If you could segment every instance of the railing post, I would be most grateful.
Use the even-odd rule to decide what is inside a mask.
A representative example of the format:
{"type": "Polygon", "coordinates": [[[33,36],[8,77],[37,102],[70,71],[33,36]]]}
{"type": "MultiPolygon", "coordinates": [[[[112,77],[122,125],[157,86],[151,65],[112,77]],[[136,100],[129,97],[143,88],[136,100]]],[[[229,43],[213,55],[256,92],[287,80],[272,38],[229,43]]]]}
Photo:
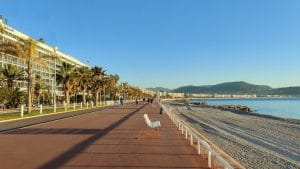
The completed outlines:
{"type": "Polygon", "coordinates": [[[184,135],[184,127],[182,123],[181,127],[182,135],[184,135]]]}
{"type": "Polygon", "coordinates": [[[21,117],[25,116],[24,115],[24,105],[21,105],[21,117]]]}
{"type": "Polygon", "coordinates": [[[193,136],[191,132],[190,135],[190,145],[193,145],[193,136]]]}
{"type": "Polygon", "coordinates": [[[89,106],[88,101],[86,104],[87,104],[87,109],[89,106]]]}
{"type": "Polygon", "coordinates": [[[91,105],[93,109],[94,106],[94,102],[92,100],[91,105]]]}
{"type": "Polygon", "coordinates": [[[56,103],[54,103],[54,114],[56,111],[56,103]]]}
{"type": "Polygon", "coordinates": [[[43,114],[43,110],[41,109],[43,109],[43,105],[41,103],[40,105],[40,114],[43,114]]]}
{"type": "Polygon", "coordinates": [[[74,111],[76,108],[76,103],[74,101],[73,106],[74,111]]]}
{"type": "Polygon", "coordinates": [[[201,155],[201,149],[200,142],[201,141],[197,140],[197,145],[198,155],[201,155]]]}
{"type": "Polygon", "coordinates": [[[211,168],[212,167],[211,158],[211,151],[208,151],[208,167],[211,168]]]}
{"type": "Polygon", "coordinates": [[[64,101],[64,108],[66,112],[67,110],[67,105],[64,101]]]}
{"type": "Polygon", "coordinates": [[[82,110],[83,105],[82,102],[80,104],[82,110]]]}
{"type": "Polygon", "coordinates": [[[187,140],[188,136],[188,131],[186,126],[185,128],[185,137],[187,140]]]}

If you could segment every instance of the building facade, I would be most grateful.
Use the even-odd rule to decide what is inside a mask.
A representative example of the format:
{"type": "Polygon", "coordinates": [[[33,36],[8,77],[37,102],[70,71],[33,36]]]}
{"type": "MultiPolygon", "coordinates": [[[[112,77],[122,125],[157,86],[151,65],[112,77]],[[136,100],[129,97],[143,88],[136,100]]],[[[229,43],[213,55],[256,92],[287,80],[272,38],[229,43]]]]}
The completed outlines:
{"type": "MultiPolygon", "coordinates": [[[[58,48],[50,46],[42,42],[37,42],[37,55],[54,55],[59,59],[43,59],[48,64],[38,65],[33,65],[33,72],[34,76],[39,76],[42,82],[48,87],[52,94],[52,95],[61,96],[63,95],[62,86],[60,85],[55,85],[56,82],[55,77],[55,73],[61,68],[62,62],[66,62],[70,64],[74,65],[78,67],[85,67],[83,66],[89,67],[88,65],[69,55],[58,50],[58,48]]],[[[26,40],[27,39],[31,38],[31,37],[9,26],[5,23],[3,18],[0,15],[0,43],[7,42],[18,42],[22,39],[26,40]]],[[[7,65],[15,65],[21,69],[26,70],[27,64],[25,60],[9,54],[0,53],[0,68],[3,68],[7,65]]],[[[27,82],[23,80],[24,81],[16,81],[14,85],[18,87],[22,90],[27,90],[27,82]]]]}
{"type": "Polygon", "coordinates": [[[169,95],[173,98],[185,98],[185,94],[183,93],[173,93],[169,92],[168,95],[169,95]]]}

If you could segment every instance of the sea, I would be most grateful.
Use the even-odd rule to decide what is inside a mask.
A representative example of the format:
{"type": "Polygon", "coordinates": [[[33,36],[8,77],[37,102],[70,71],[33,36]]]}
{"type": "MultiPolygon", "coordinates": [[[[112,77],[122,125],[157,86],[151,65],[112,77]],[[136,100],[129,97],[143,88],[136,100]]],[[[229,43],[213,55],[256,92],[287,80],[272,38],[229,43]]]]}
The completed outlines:
{"type": "Polygon", "coordinates": [[[300,120],[300,98],[258,98],[236,99],[232,98],[234,99],[192,99],[188,101],[191,102],[206,102],[210,105],[241,105],[246,106],[251,108],[256,111],[254,112],[256,113],[274,116],[283,118],[296,119],[300,120]]]}

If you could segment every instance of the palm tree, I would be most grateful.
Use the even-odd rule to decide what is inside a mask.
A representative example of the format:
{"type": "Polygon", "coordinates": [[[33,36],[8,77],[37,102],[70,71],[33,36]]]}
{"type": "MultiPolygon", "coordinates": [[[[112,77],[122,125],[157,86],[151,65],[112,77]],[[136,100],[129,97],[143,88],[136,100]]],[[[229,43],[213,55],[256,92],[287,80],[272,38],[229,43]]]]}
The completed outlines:
{"type": "Polygon", "coordinates": [[[79,78],[75,76],[75,77],[71,79],[70,84],[72,85],[70,85],[71,87],[69,91],[72,97],[74,97],[74,101],[76,104],[77,100],[78,99],[76,99],[78,91],[80,91],[79,84],[80,79],[79,78]]]}
{"type": "Polygon", "coordinates": [[[19,57],[23,55],[23,51],[21,47],[18,43],[14,42],[6,41],[8,42],[0,43],[0,52],[6,54],[14,55],[15,56],[19,56],[19,57]]]}
{"type": "Polygon", "coordinates": [[[129,86],[127,82],[123,82],[122,84],[121,82],[121,93],[123,93],[124,97],[127,98],[128,92],[128,86],[129,86]]]}
{"type": "Polygon", "coordinates": [[[6,80],[7,84],[7,87],[12,88],[13,88],[13,84],[14,80],[17,80],[21,78],[22,76],[21,72],[23,71],[17,67],[18,66],[12,65],[8,64],[10,65],[6,65],[4,69],[1,70],[1,72],[3,76],[4,80],[6,80]]]}
{"type": "Polygon", "coordinates": [[[47,55],[37,55],[37,51],[36,48],[39,41],[37,41],[31,38],[27,39],[22,39],[21,38],[20,43],[14,42],[5,42],[0,44],[0,52],[7,54],[9,54],[25,59],[25,60],[27,64],[27,75],[28,73],[27,82],[27,94],[28,100],[27,98],[28,109],[28,113],[30,113],[32,109],[32,102],[33,84],[35,76],[34,77],[33,66],[36,65],[42,65],[47,66],[47,63],[42,59],[50,57],[47,55]]]}
{"type": "Polygon", "coordinates": [[[27,85],[28,103],[28,113],[30,113],[32,109],[32,94],[34,91],[34,86],[35,76],[33,70],[33,66],[41,65],[45,66],[49,66],[47,62],[43,59],[48,58],[54,59],[52,55],[37,55],[37,47],[38,43],[42,43],[39,41],[37,41],[31,38],[25,40],[23,39],[21,39],[21,43],[23,43],[22,47],[23,49],[23,55],[20,56],[27,61],[27,70],[28,76],[27,81],[28,81],[27,85]]]}
{"type": "Polygon", "coordinates": [[[65,62],[63,62],[61,68],[57,74],[56,77],[57,84],[62,84],[63,86],[64,93],[65,97],[65,103],[66,101],[68,108],[70,104],[70,91],[73,85],[72,83],[77,74],[74,73],[75,69],[75,66],[67,63],[65,62]]]}
{"type": "Polygon", "coordinates": [[[101,85],[103,90],[104,100],[105,103],[106,101],[106,96],[107,96],[106,92],[109,87],[111,84],[111,80],[110,76],[105,76],[107,77],[104,77],[102,81],[102,85],[101,85]]]}
{"type": "Polygon", "coordinates": [[[41,97],[43,93],[44,92],[48,89],[50,88],[46,85],[45,84],[42,80],[40,76],[36,76],[36,79],[38,83],[35,83],[34,86],[34,93],[37,99],[38,103],[39,106],[40,104],[41,97]]]}
{"type": "Polygon", "coordinates": [[[117,85],[119,78],[119,76],[117,75],[109,75],[107,78],[107,83],[106,81],[108,92],[109,90],[110,98],[115,98],[116,97],[117,89],[117,85]],[[113,94],[113,97],[112,96],[113,94]]]}
{"type": "Polygon", "coordinates": [[[113,75],[115,81],[115,85],[113,89],[113,98],[116,99],[117,99],[117,96],[119,92],[118,88],[119,90],[118,86],[118,82],[120,78],[119,75],[115,74],[116,75],[113,75]]]}
{"type": "Polygon", "coordinates": [[[101,67],[96,66],[91,69],[92,73],[92,81],[93,85],[92,88],[94,92],[95,96],[96,105],[98,105],[99,101],[99,95],[101,90],[101,86],[103,86],[103,79],[105,75],[106,70],[105,70],[101,67]]]}
{"type": "Polygon", "coordinates": [[[78,68],[76,72],[78,77],[79,79],[80,77],[79,85],[82,93],[83,99],[83,103],[85,106],[86,102],[86,93],[88,89],[91,85],[91,78],[92,74],[91,70],[87,67],[81,67],[79,68],[78,68]]]}
{"type": "Polygon", "coordinates": [[[28,113],[31,113],[32,105],[32,100],[33,86],[33,82],[34,80],[32,68],[35,60],[38,58],[37,55],[36,47],[37,45],[37,41],[34,40],[30,38],[31,39],[25,40],[23,41],[24,45],[23,47],[24,55],[20,55],[26,59],[27,65],[28,81],[27,85],[28,103],[28,113]]]}
{"type": "Polygon", "coordinates": [[[74,93],[74,98],[75,96],[74,102],[77,103],[78,94],[80,93],[81,89],[79,84],[80,82],[79,83],[80,80],[77,76],[76,78],[76,84],[73,84],[73,88],[72,89],[74,93]]]}

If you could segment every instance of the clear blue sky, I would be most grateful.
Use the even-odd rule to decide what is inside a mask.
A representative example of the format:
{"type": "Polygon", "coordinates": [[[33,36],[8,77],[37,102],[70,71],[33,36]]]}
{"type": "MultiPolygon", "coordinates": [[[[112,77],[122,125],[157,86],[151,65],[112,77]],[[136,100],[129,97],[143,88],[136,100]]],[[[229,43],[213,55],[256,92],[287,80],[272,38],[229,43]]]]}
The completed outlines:
{"type": "Polygon", "coordinates": [[[184,85],[204,85],[232,81],[245,81],[257,84],[267,84],[273,87],[292,86],[300,86],[300,0],[180,0],[108,0],[104,1],[98,0],[0,0],[0,14],[5,16],[8,20],[8,24],[25,33],[37,38],[43,37],[49,45],[57,45],[61,50],[78,58],[83,61],[88,61],[91,66],[96,65],[102,66],[110,72],[119,74],[123,80],[140,87],[154,87],[159,86],[173,88],[184,85]]]}

